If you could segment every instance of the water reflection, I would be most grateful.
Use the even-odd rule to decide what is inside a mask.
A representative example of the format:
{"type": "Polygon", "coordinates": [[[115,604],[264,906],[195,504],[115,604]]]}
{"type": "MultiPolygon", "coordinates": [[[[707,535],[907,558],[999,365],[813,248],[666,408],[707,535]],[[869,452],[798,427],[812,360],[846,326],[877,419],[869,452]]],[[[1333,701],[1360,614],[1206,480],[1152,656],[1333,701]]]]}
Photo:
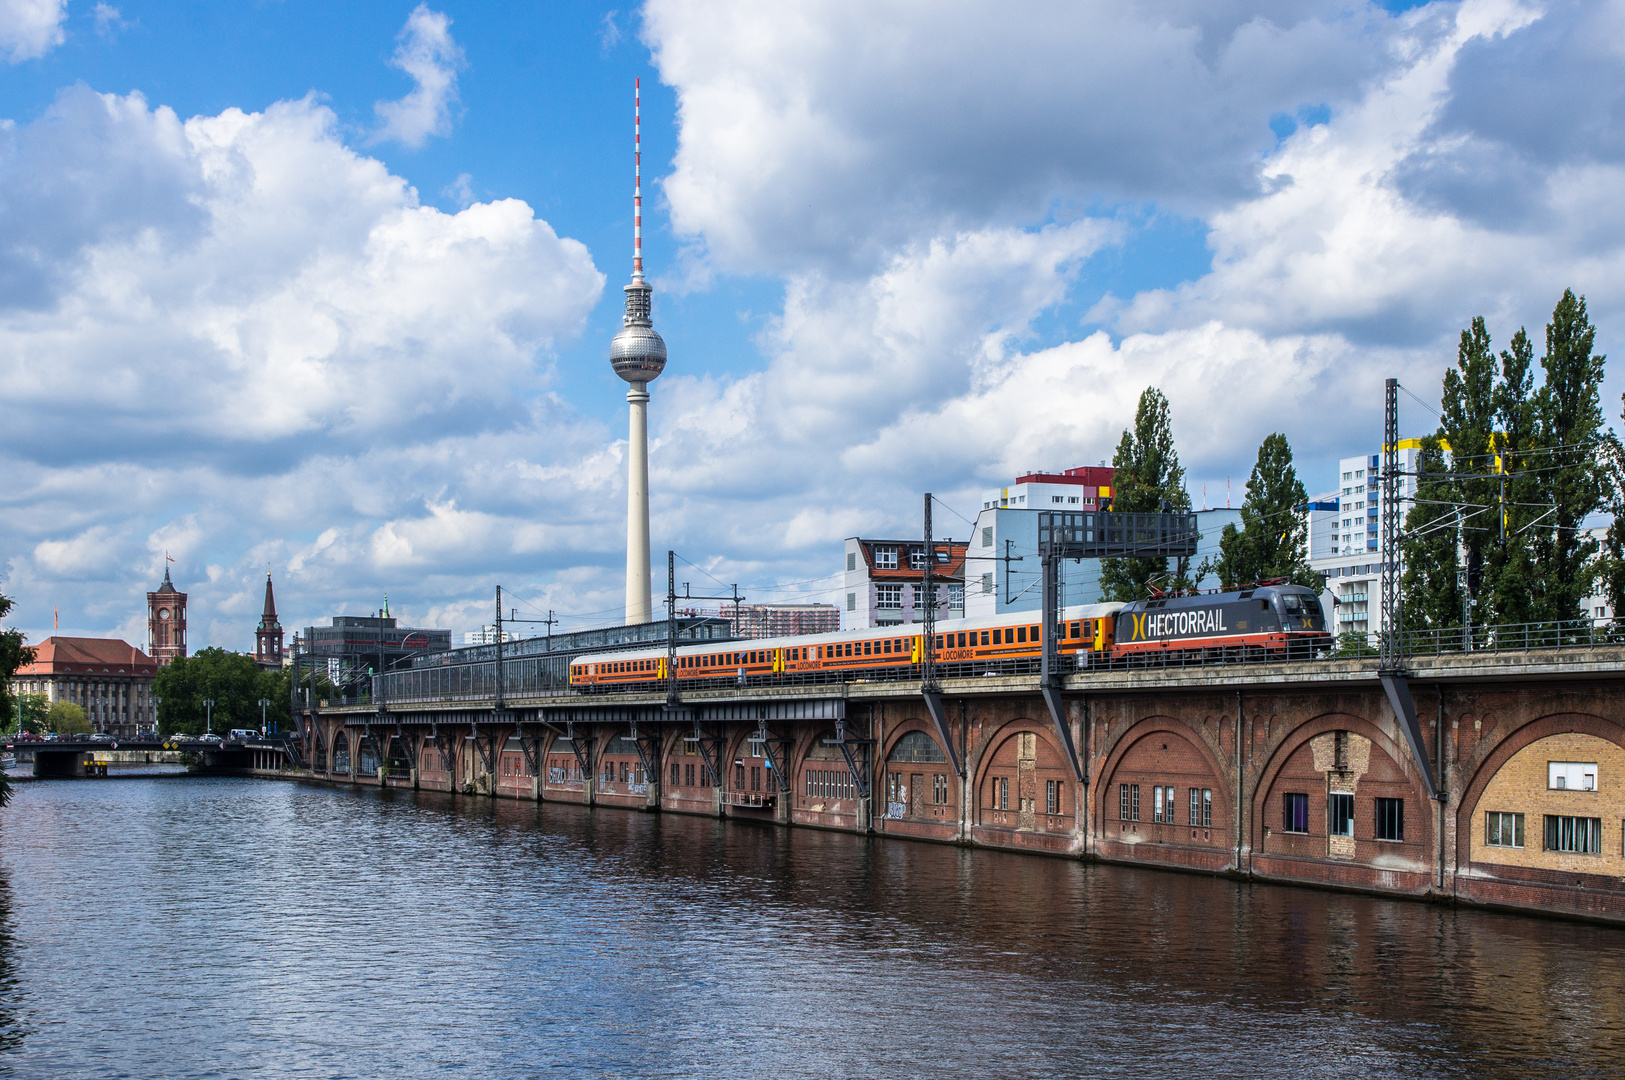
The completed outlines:
{"type": "Polygon", "coordinates": [[[1144,1076],[1148,1071],[1207,1076],[1612,1076],[1621,1074],[1621,937],[1612,929],[1057,860],[691,818],[238,780],[25,784],[3,819],[4,930],[0,1066],[18,1075],[427,1075],[467,1069],[492,1075],[637,1076],[1144,1076]]]}

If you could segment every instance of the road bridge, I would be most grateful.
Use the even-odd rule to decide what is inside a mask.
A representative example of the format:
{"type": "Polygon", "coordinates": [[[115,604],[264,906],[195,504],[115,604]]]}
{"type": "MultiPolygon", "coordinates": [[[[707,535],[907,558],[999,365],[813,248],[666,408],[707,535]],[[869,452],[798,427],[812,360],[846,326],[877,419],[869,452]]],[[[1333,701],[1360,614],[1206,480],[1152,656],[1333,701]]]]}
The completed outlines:
{"type": "Polygon", "coordinates": [[[1412,731],[1375,658],[1078,672],[1045,685],[1041,673],[941,679],[938,708],[930,707],[918,681],[749,686],[667,694],[459,694],[302,713],[300,754],[314,775],[328,780],[651,811],[684,812],[1542,910],[1625,921],[1625,646],[1592,640],[1577,646],[1408,657],[1403,680],[1412,731]]]}
{"type": "Polygon", "coordinates": [[[149,739],[80,739],[8,742],[6,748],[20,763],[30,763],[36,777],[63,778],[106,776],[109,764],[181,762],[185,754],[204,771],[260,772],[273,773],[284,769],[290,762],[288,745],[280,739],[226,741],[219,744],[205,742],[149,739]]]}

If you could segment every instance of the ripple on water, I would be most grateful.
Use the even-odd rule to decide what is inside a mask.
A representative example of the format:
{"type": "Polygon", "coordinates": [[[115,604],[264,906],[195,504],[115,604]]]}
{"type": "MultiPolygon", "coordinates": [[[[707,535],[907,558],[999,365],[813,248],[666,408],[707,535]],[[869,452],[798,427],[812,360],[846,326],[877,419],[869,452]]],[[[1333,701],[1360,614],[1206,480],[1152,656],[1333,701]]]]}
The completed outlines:
{"type": "Polygon", "coordinates": [[[479,1075],[779,1077],[1134,1076],[1338,1077],[1621,1076],[1625,967],[1619,930],[994,852],[696,819],[244,779],[28,782],[0,817],[0,1070],[22,1077],[301,1077],[479,1075]]]}

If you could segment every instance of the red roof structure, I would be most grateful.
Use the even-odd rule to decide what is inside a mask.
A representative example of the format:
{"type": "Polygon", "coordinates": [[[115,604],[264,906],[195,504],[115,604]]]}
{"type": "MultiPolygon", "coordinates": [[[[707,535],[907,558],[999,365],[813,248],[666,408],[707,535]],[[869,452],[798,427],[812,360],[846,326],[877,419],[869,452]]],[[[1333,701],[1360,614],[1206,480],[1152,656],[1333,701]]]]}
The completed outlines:
{"type": "Polygon", "coordinates": [[[36,661],[18,669],[17,676],[42,676],[58,674],[101,674],[135,676],[156,676],[158,665],[154,659],[120,639],[81,638],[52,636],[33,646],[36,661]]]}

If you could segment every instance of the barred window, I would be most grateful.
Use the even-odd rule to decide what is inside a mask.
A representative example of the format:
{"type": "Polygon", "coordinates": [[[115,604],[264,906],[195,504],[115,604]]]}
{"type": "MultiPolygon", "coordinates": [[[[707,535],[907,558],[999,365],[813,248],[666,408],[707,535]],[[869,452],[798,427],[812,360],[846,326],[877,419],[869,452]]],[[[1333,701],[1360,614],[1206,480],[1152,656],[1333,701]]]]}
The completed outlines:
{"type": "Polygon", "coordinates": [[[1354,833],[1354,802],[1352,793],[1334,793],[1328,796],[1328,833],[1332,835],[1353,837],[1354,833]]]}
{"type": "Polygon", "coordinates": [[[1309,817],[1308,808],[1309,798],[1307,793],[1286,793],[1284,797],[1283,818],[1283,832],[1305,833],[1309,831],[1309,817]]]}
{"type": "Polygon", "coordinates": [[[1597,818],[1546,815],[1544,820],[1545,830],[1545,850],[1585,854],[1600,854],[1601,820],[1597,818]]]}
{"type": "Polygon", "coordinates": [[[1377,798],[1375,802],[1376,820],[1376,838],[1380,840],[1400,841],[1404,840],[1404,806],[1403,799],[1387,798],[1377,798]]]}

